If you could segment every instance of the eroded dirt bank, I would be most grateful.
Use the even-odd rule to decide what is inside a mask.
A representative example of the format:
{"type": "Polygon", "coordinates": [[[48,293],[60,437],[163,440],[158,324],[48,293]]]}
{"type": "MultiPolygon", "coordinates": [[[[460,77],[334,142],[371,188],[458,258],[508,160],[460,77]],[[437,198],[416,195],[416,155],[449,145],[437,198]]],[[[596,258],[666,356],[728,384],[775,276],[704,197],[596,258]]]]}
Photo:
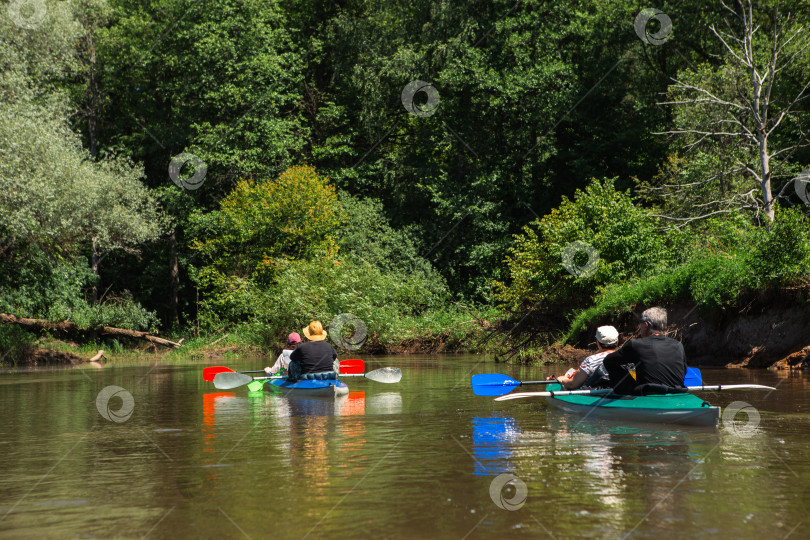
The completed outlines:
{"type": "MultiPolygon", "coordinates": [[[[704,313],[692,306],[680,305],[667,306],[670,324],[669,335],[681,341],[684,345],[689,366],[713,366],[791,369],[810,369],[810,306],[804,303],[797,293],[788,292],[783,295],[754,300],[743,309],[704,313]]],[[[574,346],[556,346],[549,349],[544,360],[574,365],[595,350],[594,332],[597,327],[603,324],[612,324],[619,329],[621,342],[637,337],[638,316],[646,306],[640,306],[632,313],[623,314],[616,320],[602,320],[591,325],[574,346]]]]}

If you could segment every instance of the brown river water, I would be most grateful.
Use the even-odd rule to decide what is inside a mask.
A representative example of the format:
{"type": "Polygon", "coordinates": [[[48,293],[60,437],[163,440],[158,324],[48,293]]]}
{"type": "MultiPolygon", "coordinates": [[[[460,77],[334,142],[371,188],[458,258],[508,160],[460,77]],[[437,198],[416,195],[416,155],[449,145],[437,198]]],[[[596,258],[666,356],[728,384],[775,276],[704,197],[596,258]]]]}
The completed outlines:
{"type": "MultiPolygon", "coordinates": [[[[624,423],[575,416],[526,400],[499,402],[472,394],[470,374],[500,372],[521,380],[544,378],[553,368],[515,368],[474,356],[366,357],[368,368],[399,366],[404,374],[399,384],[383,384],[360,378],[349,378],[350,396],[333,400],[293,398],[239,388],[221,392],[202,380],[202,366],[146,365],[84,369],[6,372],[0,375],[0,538],[452,538],[650,538],[797,539],[810,537],[810,376],[769,371],[702,370],[705,384],[759,383],[778,387],[777,391],[702,392],[701,397],[723,408],[741,400],[751,407],[716,429],[624,423]]],[[[261,369],[261,361],[246,358],[227,364],[234,369],[261,369]]]]}

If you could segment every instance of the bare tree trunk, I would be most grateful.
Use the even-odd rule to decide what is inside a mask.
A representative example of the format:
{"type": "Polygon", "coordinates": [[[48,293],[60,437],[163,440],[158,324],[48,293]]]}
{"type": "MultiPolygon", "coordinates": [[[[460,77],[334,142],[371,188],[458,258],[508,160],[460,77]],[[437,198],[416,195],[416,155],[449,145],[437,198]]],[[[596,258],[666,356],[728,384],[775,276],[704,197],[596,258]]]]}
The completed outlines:
{"type": "Polygon", "coordinates": [[[773,205],[774,200],[772,195],[771,182],[770,157],[767,150],[767,137],[764,132],[764,127],[759,136],[760,143],[759,148],[761,171],[762,196],[764,205],[763,209],[765,214],[771,222],[774,220],[775,211],[773,205]]]}
{"type": "Polygon", "coordinates": [[[93,305],[98,305],[98,267],[100,262],[100,258],[98,254],[98,249],[97,238],[93,236],[92,241],[91,267],[93,273],[97,278],[93,285],[92,290],[92,301],[93,305]]]}
{"type": "Polygon", "coordinates": [[[170,310],[171,324],[174,325],[179,322],[178,313],[179,268],[177,254],[177,229],[173,228],[169,238],[170,250],[170,262],[169,260],[170,272],[171,291],[170,300],[170,310]]]}
{"type": "MultiPolygon", "coordinates": [[[[663,104],[715,112],[716,117],[695,126],[686,120],[686,126],[664,132],[671,135],[687,136],[693,140],[685,147],[690,150],[707,141],[713,145],[723,169],[692,185],[701,186],[720,178],[720,199],[702,203],[698,206],[704,215],[696,218],[663,217],[685,222],[740,208],[753,207],[773,222],[775,214],[774,202],[783,195],[790,183],[784,184],[774,198],[772,181],[786,162],[798,149],[810,146],[805,140],[802,124],[802,111],[796,109],[807,96],[810,80],[793,96],[779,95],[780,85],[775,83],[779,73],[790,65],[799,62],[810,48],[810,40],[804,27],[791,22],[791,16],[781,17],[777,3],[772,15],[773,33],[770,39],[770,52],[763,49],[761,39],[755,44],[754,36],[761,26],[756,24],[752,0],[735,1],[732,7],[720,2],[739,22],[741,30],[738,34],[729,24],[730,31],[717,30],[713,25],[709,28],[723,45],[727,54],[729,68],[736,70],[742,84],[737,83],[731,92],[720,86],[712,87],[675,79],[670,91],[676,99],[663,104]],[[733,186],[733,177],[741,174],[756,180],[755,188],[746,186],[727,193],[723,181],[733,186]],[[794,125],[789,129],[799,132],[795,142],[786,144],[784,138],[770,137],[789,130],[776,131],[787,117],[794,125]],[[725,165],[723,155],[726,145],[730,146],[729,154],[736,163],[730,167],[725,165]],[[761,203],[755,199],[757,190],[761,193],[761,203]],[[794,49],[783,55],[790,43],[794,49]],[[734,150],[742,151],[743,157],[736,156],[734,150]]],[[[673,186],[663,186],[662,192],[673,186]]]]}
{"type": "Polygon", "coordinates": [[[92,158],[97,160],[97,125],[98,103],[98,91],[96,77],[96,53],[92,31],[88,36],[89,62],[88,84],[89,96],[88,132],[89,140],[89,151],[92,158]]]}
{"type": "Polygon", "coordinates": [[[104,326],[85,329],[80,328],[74,323],[69,321],[57,322],[52,322],[40,319],[21,318],[8,314],[0,313],[0,324],[15,324],[30,331],[40,331],[45,330],[72,335],[83,334],[119,337],[124,338],[140,339],[167,347],[176,348],[181,346],[184,339],[174,342],[143,332],[113,327],[104,326]]]}

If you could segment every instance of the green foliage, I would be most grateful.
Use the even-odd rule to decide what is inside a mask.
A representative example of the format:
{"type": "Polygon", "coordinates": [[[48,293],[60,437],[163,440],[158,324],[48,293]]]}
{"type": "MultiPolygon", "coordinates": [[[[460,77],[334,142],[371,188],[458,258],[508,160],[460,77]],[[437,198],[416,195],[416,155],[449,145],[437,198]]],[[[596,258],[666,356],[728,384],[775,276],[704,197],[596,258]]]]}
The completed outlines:
{"type": "Polygon", "coordinates": [[[589,300],[600,286],[641,275],[659,264],[665,252],[653,219],[643,210],[635,206],[629,193],[615,190],[613,180],[594,181],[583,191],[577,191],[573,201],[564,198],[560,206],[544,217],[523,228],[525,233],[515,237],[515,246],[510,249],[506,262],[511,279],[509,284],[499,283],[499,299],[505,306],[516,310],[530,306],[552,291],[556,297],[570,299],[579,303],[589,300]],[[575,254],[571,264],[577,275],[570,273],[564,264],[566,249],[575,254]],[[588,265],[589,254],[581,249],[573,249],[576,241],[590,245],[594,250],[590,256],[591,269],[588,265]]]}
{"type": "Polygon", "coordinates": [[[0,366],[4,363],[15,364],[24,360],[29,350],[33,347],[36,337],[33,333],[28,332],[16,325],[0,325],[0,366]]]}
{"type": "Polygon", "coordinates": [[[768,227],[755,227],[739,219],[717,219],[704,224],[697,224],[689,231],[693,239],[685,261],[663,269],[655,275],[607,285],[595,299],[593,305],[575,316],[564,340],[571,340],[591,321],[629,311],[633,305],[667,304],[674,301],[693,302],[705,310],[738,306],[754,295],[763,296],[787,284],[804,282],[810,270],[810,221],[798,211],[779,209],[774,220],[768,227]]]}
{"type": "Polygon", "coordinates": [[[260,0],[216,0],[204,3],[158,0],[145,3],[135,0],[113,0],[113,24],[99,33],[99,57],[104,69],[100,75],[100,85],[111,98],[104,115],[116,119],[115,128],[104,130],[109,146],[127,150],[153,171],[152,185],[167,183],[166,168],[172,156],[188,149],[208,164],[205,192],[200,194],[209,204],[213,202],[211,195],[230,191],[236,178],[261,178],[277,174],[295,162],[307,140],[307,128],[303,125],[300,108],[304,49],[293,46],[291,34],[296,31],[287,24],[282,4],[260,0]],[[167,20],[172,22],[170,31],[166,29],[167,20]]]}
{"type": "Polygon", "coordinates": [[[346,193],[341,193],[340,201],[347,219],[345,226],[339,231],[338,244],[341,254],[349,258],[365,262],[383,271],[413,273],[435,280],[442,281],[441,277],[435,270],[430,263],[419,255],[419,250],[414,241],[414,232],[413,227],[398,230],[391,227],[381,202],[375,199],[354,197],[346,193]]]}
{"type": "Polygon", "coordinates": [[[192,218],[192,234],[198,237],[191,246],[203,255],[210,265],[197,274],[201,279],[219,279],[213,273],[257,280],[264,283],[272,283],[281,267],[294,260],[309,260],[325,252],[334,251],[334,231],[344,221],[334,188],[311,167],[302,166],[289,168],[276,179],[264,182],[240,181],[223,200],[219,211],[192,218]]]}
{"type": "Polygon", "coordinates": [[[34,30],[19,28],[7,17],[0,17],[0,66],[4,74],[0,87],[0,170],[0,212],[4,217],[0,226],[0,268],[0,310],[16,314],[60,320],[70,318],[80,324],[119,324],[128,328],[154,328],[156,321],[154,316],[130,300],[96,307],[87,306],[83,288],[96,282],[80,253],[94,240],[100,250],[119,249],[136,250],[139,245],[156,238],[160,231],[160,217],[155,202],[141,181],[143,170],[126,159],[112,157],[95,162],[82,147],[80,139],[70,128],[70,105],[60,84],[77,72],[76,47],[83,31],[66,3],[49,3],[42,26],[34,30]]]}
{"type": "MultiPolygon", "coordinates": [[[[723,23],[722,5],[687,0],[670,9],[679,50],[644,45],[633,30],[639,2],[472,0],[468,2],[349,2],[236,0],[188,1],[82,0],[71,3],[50,1],[42,27],[22,29],[0,16],[0,166],[0,305],[16,312],[91,322],[104,319],[143,329],[155,321],[135,300],[161,312],[165,325],[197,315],[207,329],[248,323],[282,333],[311,319],[350,311],[371,321],[381,339],[397,339],[414,331],[460,333],[465,317],[450,301],[494,302],[519,311],[545,297],[562,313],[597,302],[618,309],[628,300],[693,296],[705,305],[729,305],[744,291],[787,283],[799,275],[806,248],[793,230],[804,226],[799,217],[782,216],[772,229],[754,229],[749,215],[728,214],[663,234],[651,214],[695,214],[723,194],[748,192],[748,175],[707,182],[711,172],[751,160],[727,139],[688,153],[653,134],[681,124],[689,128],[719,119],[716,111],[661,108],[657,103],[673,77],[714,87],[722,97],[748,87],[724,59],[723,46],[706,29],[723,23]],[[196,154],[209,168],[202,188],[184,191],[166,178],[170,158],[184,151],[196,154]],[[408,114],[401,101],[404,86],[417,79],[431,83],[439,94],[438,110],[430,117],[408,114]],[[590,243],[601,257],[594,274],[576,278],[561,263],[565,247],[575,241],[590,243]],[[626,191],[632,180],[643,187],[676,184],[670,196],[646,198],[657,208],[642,210],[626,191]],[[99,276],[90,276],[84,260],[93,238],[105,259],[99,276]],[[101,307],[89,309],[83,296],[91,285],[110,292],[101,307]],[[164,226],[170,227],[170,241],[157,241],[164,226]],[[168,262],[177,260],[180,276],[170,275],[168,262]],[[697,186],[688,197],[679,190],[686,184],[697,186]]],[[[808,80],[807,54],[781,72],[774,95],[791,96],[808,80]]],[[[773,135],[775,146],[797,139],[809,114],[798,106],[773,135]]],[[[806,148],[787,158],[775,186],[810,163],[806,148]]],[[[800,20],[809,14],[805,1],[782,2],[800,20]]],[[[755,6],[757,20],[767,21],[774,0],[755,6]]],[[[571,262],[581,266],[587,255],[580,251],[571,262]]]]}
{"type": "Polygon", "coordinates": [[[0,312],[14,314],[21,317],[40,318],[52,321],[70,320],[82,328],[104,325],[142,331],[155,329],[159,322],[155,314],[145,309],[129,297],[104,299],[99,305],[90,305],[85,298],[85,291],[98,279],[90,270],[86,260],[80,258],[73,262],[65,261],[54,263],[40,250],[34,247],[26,252],[28,259],[24,261],[0,261],[0,312]]]}
{"type": "Polygon", "coordinates": [[[435,317],[435,313],[445,309],[449,294],[445,287],[418,275],[384,271],[364,261],[344,260],[325,257],[311,261],[295,261],[288,264],[281,270],[275,285],[263,287],[250,280],[233,277],[224,280],[222,289],[229,292],[209,296],[201,307],[203,327],[214,329],[221,325],[248,321],[268,335],[277,336],[299,329],[310,320],[321,320],[325,325],[340,313],[350,313],[364,321],[369,333],[369,345],[377,345],[419,334],[417,320],[435,317]]]}
{"type": "Polygon", "coordinates": [[[0,162],[0,213],[6,216],[0,229],[5,238],[12,243],[20,239],[39,244],[52,253],[75,254],[82,244],[96,237],[100,248],[125,248],[156,238],[159,232],[157,207],[140,180],[143,171],[126,160],[113,158],[97,163],[91,160],[68,125],[69,111],[64,92],[53,87],[50,79],[65,77],[75,68],[72,50],[81,32],[71,14],[57,3],[47,17],[43,31],[29,32],[15,26],[5,16],[0,23],[0,64],[10,76],[0,87],[0,152],[4,157],[0,162]],[[43,49],[52,53],[52,58],[41,58],[43,49]]]}
{"type": "Polygon", "coordinates": [[[223,201],[221,211],[194,218],[196,237],[194,247],[210,261],[210,265],[194,270],[193,277],[207,293],[200,306],[201,324],[207,330],[248,322],[261,343],[272,343],[276,339],[316,318],[327,324],[338,314],[350,313],[365,322],[370,336],[369,346],[376,347],[419,334],[420,330],[433,331],[450,298],[445,283],[426,260],[418,256],[416,247],[406,233],[392,228],[383,214],[380,202],[344,195],[339,203],[333,188],[310,167],[294,167],[275,180],[262,183],[240,182],[223,201]]]}
{"type": "Polygon", "coordinates": [[[752,274],[756,276],[760,285],[770,286],[793,282],[798,278],[807,276],[810,270],[810,220],[798,209],[779,209],[773,222],[766,228],[760,230],[757,240],[747,259],[752,274]]]}

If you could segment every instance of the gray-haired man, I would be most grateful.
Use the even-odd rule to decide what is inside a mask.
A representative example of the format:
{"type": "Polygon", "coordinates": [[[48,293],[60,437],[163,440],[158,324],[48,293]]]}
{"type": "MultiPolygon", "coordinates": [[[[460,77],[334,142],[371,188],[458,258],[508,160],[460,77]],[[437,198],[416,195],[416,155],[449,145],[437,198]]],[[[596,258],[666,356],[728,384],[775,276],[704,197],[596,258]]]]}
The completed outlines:
{"type": "Polygon", "coordinates": [[[681,343],[664,335],[667,324],[667,313],[663,308],[653,307],[644,311],[639,324],[641,338],[627,342],[622,348],[604,358],[603,364],[609,375],[611,384],[617,393],[626,394],[635,394],[666,393],[682,391],[684,378],[686,371],[685,353],[681,343]],[[623,364],[635,363],[636,377],[635,381],[623,364]]]}

